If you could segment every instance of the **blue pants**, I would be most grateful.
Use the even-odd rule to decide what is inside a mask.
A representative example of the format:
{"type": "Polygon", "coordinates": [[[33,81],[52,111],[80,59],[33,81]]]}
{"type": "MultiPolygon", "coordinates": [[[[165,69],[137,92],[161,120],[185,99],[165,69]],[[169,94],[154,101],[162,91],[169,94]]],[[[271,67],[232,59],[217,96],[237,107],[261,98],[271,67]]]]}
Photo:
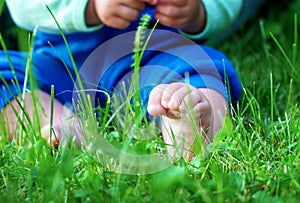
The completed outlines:
{"type": "MultiPolygon", "coordinates": [[[[189,83],[196,87],[211,88],[219,92],[230,101],[236,101],[240,96],[241,86],[233,66],[223,53],[209,47],[197,44],[177,34],[175,30],[158,27],[151,38],[141,62],[140,75],[140,80],[141,96],[144,103],[147,103],[149,93],[154,86],[158,84],[180,81],[189,83]]],[[[75,63],[86,89],[101,89],[111,94],[116,91],[120,91],[120,82],[130,83],[131,79],[131,75],[133,70],[131,66],[133,62],[132,55],[134,36],[138,21],[131,23],[128,29],[124,30],[113,29],[105,26],[101,29],[90,33],[77,33],[66,35],[67,41],[75,63]]],[[[72,102],[77,85],[74,65],[71,60],[66,46],[61,35],[46,34],[42,32],[37,32],[34,49],[32,55],[32,64],[31,69],[37,84],[30,87],[27,83],[27,88],[38,88],[50,94],[52,84],[55,89],[55,96],[61,103],[72,102]]],[[[0,109],[2,109],[12,98],[20,93],[24,85],[26,60],[27,54],[13,51],[9,52],[14,71],[11,68],[4,52],[0,50],[0,69],[2,77],[0,80],[0,109]]],[[[97,93],[94,100],[102,100],[103,95],[97,93]]]]}

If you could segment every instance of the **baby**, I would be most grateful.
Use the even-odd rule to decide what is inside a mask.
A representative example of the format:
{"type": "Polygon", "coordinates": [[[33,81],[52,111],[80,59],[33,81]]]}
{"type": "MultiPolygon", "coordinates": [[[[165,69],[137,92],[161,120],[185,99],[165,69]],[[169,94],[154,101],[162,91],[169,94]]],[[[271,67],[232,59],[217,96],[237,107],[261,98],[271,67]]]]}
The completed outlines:
{"type": "MultiPolygon", "coordinates": [[[[230,3],[221,1],[177,0],[104,0],[100,1],[94,0],[82,1],[78,4],[71,1],[67,3],[57,0],[49,3],[49,7],[57,18],[66,36],[77,67],[81,67],[85,59],[99,46],[103,44],[108,40],[125,33],[135,30],[139,23],[138,19],[142,14],[147,13],[153,17],[150,24],[154,24],[159,19],[159,29],[164,29],[181,34],[197,41],[206,39],[213,33],[229,27],[234,21],[241,7],[241,1],[237,1],[229,10],[222,10],[222,5],[230,3]],[[212,8],[220,8],[220,22],[221,28],[216,28],[212,25],[218,23],[211,19],[210,3],[212,8]],[[221,15],[229,17],[223,22],[225,18],[221,15]],[[227,12],[232,12],[229,16],[227,12]]],[[[52,125],[56,135],[51,141],[57,146],[63,135],[62,131],[66,129],[75,136],[77,146],[81,147],[81,130],[77,128],[79,120],[75,117],[71,123],[66,121],[74,113],[63,105],[67,103],[72,103],[72,96],[59,95],[54,98],[53,115],[51,109],[51,86],[53,85],[57,91],[73,90],[73,83],[68,72],[74,76],[74,72],[63,41],[55,24],[43,2],[36,0],[32,0],[29,6],[21,6],[11,1],[7,1],[7,5],[16,24],[25,29],[32,31],[34,27],[38,26],[38,30],[33,51],[33,63],[40,88],[33,88],[24,95],[13,89],[16,98],[5,88],[4,82],[0,81],[5,90],[2,96],[1,114],[11,134],[11,140],[16,134],[15,130],[19,119],[17,113],[23,111],[18,102],[24,97],[24,104],[29,115],[33,116],[34,103],[31,96],[33,91],[39,100],[41,108],[39,113],[42,136],[48,139],[52,133],[50,128],[51,118],[53,119],[52,125]],[[55,46],[56,52],[49,46],[49,41],[55,46]],[[69,72],[65,69],[66,64],[70,68],[69,72]],[[61,64],[61,59],[66,62],[61,64]],[[59,58],[57,53],[62,54],[59,58]]],[[[222,126],[222,122],[227,113],[228,105],[227,97],[212,86],[201,85],[196,81],[194,85],[183,82],[168,81],[168,83],[158,84],[149,92],[147,109],[150,116],[162,116],[162,132],[164,140],[168,145],[169,154],[175,157],[176,145],[181,147],[180,156],[189,157],[193,156],[193,152],[189,151],[195,140],[199,136],[206,143],[212,142],[215,134],[222,126]]],[[[229,90],[232,101],[238,100],[240,90],[240,84],[231,64],[222,53],[207,47],[195,44],[204,48],[209,58],[216,65],[225,85],[225,74],[229,80],[229,90]],[[224,70],[224,60],[228,62],[224,70]]],[[[108,80],[100,81],[101,88],[111,91],[120,80],[132,61],[117,65],[109,73],[118,75],[114,81],[108,80]]],[[[15,70],[19,73],[18,78],[22,87],[25,75],[25,62],[20,62],[20,58],[24,58],[21,53],[10,51],[11,57],[15,70]]],[[[5,79],[10,82],[14,77],[4,52],[0,52],[0,66],[1,72],[5,79]]],[[[171,69],[178,67],[185,69],[184,64],[160,59],[167,56],[158,54],[152,61],[156,59],[156,65],[167,67],[171,69]]],[[[199,64],[208,63],[199,56],[199,64]]],[[[175,46],[171,42],[170,46],[175,46]]]]}

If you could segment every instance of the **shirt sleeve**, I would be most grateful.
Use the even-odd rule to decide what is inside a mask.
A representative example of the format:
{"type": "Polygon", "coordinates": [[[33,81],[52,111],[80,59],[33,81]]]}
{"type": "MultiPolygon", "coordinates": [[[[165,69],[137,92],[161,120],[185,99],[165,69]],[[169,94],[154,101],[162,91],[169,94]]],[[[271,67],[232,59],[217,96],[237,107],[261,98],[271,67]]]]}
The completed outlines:
{"type": "Polygon", "coordinates": [[[179,29],[179,33],[191,39],[207,39],[227,29],[234,23],[238,16],[242,8],[243,2],[243,0],[202,0],[206,13],[206,25],[204,29],[201,33],[195,34],[189,34],[179,29]]]}
{"type": "Polygon", "coordinates": [[[46,32],[53,33],[58,33],[58,28],[53,17],[51,15],[47,7],[48,6],[58,22],[60,26],[65,33],[70,33],[76,31],[81,31],[85,32],[93,30],[99,28],[99,26],[91,28],[86,26],[85,19],[85,10],[88,0],[33,0],[29,1],[15,0],[6,0],[7,7],[8,7],[12,18],[17,25],[22,28],[31,31],[37,26],[39,30],[41,29],[46,32]]]}

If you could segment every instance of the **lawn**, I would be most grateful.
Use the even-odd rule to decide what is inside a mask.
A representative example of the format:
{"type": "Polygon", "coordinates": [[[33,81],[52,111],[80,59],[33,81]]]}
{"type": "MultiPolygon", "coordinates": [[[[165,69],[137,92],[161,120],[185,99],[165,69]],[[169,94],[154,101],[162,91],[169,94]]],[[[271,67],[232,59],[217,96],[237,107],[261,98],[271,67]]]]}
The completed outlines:
{"type": "MultiPolygon", "coordinates": [[[[50,146],[30,128],[26,137],[21,141],[10,141],[4,129],[0,129],[0,202],[7,202],[189,202],[299,202],[300,198],[300,109],[299,104],[300,94],[299,43],[298,39],[299,33],[300,0],[295,0],[288,4],[277,2],[267,7],[268,13],[262,11],[226,41],[214,46],[224,52],[236,67],[243,84],[243,97],[232,112],[232,122],[228,122],[225,129],[215,142],[209,146],[206,156],[197,157],[190,162],[178,160],[172,165],[159,172],[144,174],[128,174],[116,172],[116,163],[109,159],[105,161],[91,153],[92,150],[78,149],[74,146],[68,147],[61,146],[57,149],[50,146]],[[30,141],[31,137],[35,142],[30,141]]],[[[126,139],[125,132],[110,123],[104,130],[104,135],[106,139],[121,149],[127,148],[138,153],[150,153],[165,147],[158,137],[150,142],[126,139]]],[[[14,48],[23,45],[16,45],[17,29],[1,16],[1,31],[5,41],[9,48],[14,48]]]]}

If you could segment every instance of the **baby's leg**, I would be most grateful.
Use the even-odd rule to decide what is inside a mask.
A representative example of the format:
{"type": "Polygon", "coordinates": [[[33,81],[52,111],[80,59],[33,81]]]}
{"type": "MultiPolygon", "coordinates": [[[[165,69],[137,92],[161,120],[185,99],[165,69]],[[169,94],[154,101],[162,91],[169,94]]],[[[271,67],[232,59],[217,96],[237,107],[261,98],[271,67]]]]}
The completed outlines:
{"type": "Polygon", "coordinates": [[[169,153],[173,156],[179,151],[180,154],[185,157],[190,157],[194,154],[188,152],[193,144],[197,135],[201,135],[205,144],[212,142],[215,134],[222,126],[223,119],[226,115],[228,105],[224,97],[219,93],[214,90],[206,88],[200,88],[198,89],[184,83],[172,83],[170,84],[164,84],[156,86],[151,92],[149,96],[148,111],[152,116],[162,116],[162,131],[165,142],[170,145],[168,148],[169,153]]]}
{"type": "MultiPolygon", "coordinates": [[[[61,140],[65,138],[68,142],[73,139],[71,135],[75,136],[76,145],[80,148],[79,125],[78,118],[72,117],[72,112],[61,104],[58,100],[54,99],[53,105],[53,123],[52,128],[53,128],[51,140],[50,139],[50,134],[51,104],[51,99],[50,95],[39,90],[35,90],[34,93],[37,100],[37,109],[38,121],[41,127],[41,134],[44,138],[50,142],[56,147],[61,140]]],[[[7,104],[1,112],[0,114],[10,133],[10,139],[13,139],[15,135],[15,131],[17,130],[18,122],[18,118],[13,109],[12,104],[20,116],[21,115],[22,109],[18,103],[16,99],[12,99],[11,104],[7,104]]],[[[33,104],[31,93],[26,93],[24,102],[24,106],[29,115],[31,120],[33,119],[34,109],[34,102],[33,104]]],[[[17,97],[21,102],[21,95],[17,97]]],[[[25,124],[29,123],[26,120],[25,124]]]]}

